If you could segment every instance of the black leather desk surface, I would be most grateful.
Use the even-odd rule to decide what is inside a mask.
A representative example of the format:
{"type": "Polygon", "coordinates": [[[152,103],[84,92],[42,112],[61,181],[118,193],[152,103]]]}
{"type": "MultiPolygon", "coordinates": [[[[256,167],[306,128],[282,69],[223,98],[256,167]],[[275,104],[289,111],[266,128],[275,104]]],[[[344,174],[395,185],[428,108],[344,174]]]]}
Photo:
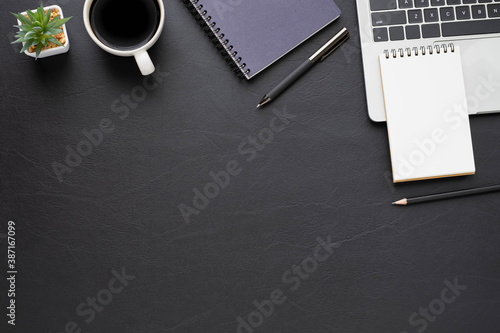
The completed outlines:
{"type": "Polygon", "coordinates": [[[393,207],[390,202],[405,197],[498,183],[500,156],[500,115],[474,116],[471,121],[477,168],[476,176],[396,185],[391,184],[389,150],[385,125],[372,123],[367,115],[355,1],[338,1],[343,13],[340,19],[250,82],[236,79],[179,1],[165,1],[167,17],[163,34],[150,54],[162,75],[147,80],[148,91],[133,59],[114,57],[100,50],[85,32],[82,17],[83,1],[59,0],[66,16],[75,16],[67,25],[72,48],[68,54],[37,61],[17,53],[19,46],[9,46],[15,21],[9,12],[35,7],[37,2],[3,0],[0,23],[1,91],[1,234],[6,234],[9,219],[16,223],[17,278],[16,285],[16,327],[6,324],[6,238],[1,237],[1,325],[9,332],[229,332],[298,332],[500,332],[500,193],[408,207],[393,207]],[[264,93],[298,65],[344,25],[353,33],[349,42],[303,78],[270,106],[258,112],[254,107],[264,93]],[[67,149],[89,150],[83,131],[97,130],[102,121],[114,129],[80,161],[73,156],[71,171],[63,174],[61,183],[53,170],[53,162],[66,164],[67,149]],[[193,206],[194,189],[202,190],[214,174],[226,170],[228,163],[233,174],[223,189],[208,188],[214,198],[198,199],[199,214],[192,214],[188,225],[179,211],[179,204],[193,206]],[[319,238],[337,243],[329,252],[317,247],[319,238]],[[273,111],[293,115],[285,124],[275,119],[273,111]],[[121,282],[114,276],[124,272],[130,280],[121,282]],[[271,125],[280,130],[276,133],[269,131],[271,125]]]}

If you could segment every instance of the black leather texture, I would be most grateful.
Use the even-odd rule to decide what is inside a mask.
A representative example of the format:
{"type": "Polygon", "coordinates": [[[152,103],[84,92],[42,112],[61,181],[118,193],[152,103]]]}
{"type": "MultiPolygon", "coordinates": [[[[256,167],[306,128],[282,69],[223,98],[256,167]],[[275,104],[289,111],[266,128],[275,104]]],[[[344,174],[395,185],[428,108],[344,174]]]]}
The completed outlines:
{"type": "MultiPolygon", "coordinates": [[[[20,12],[39,4],[28,0],[2,0],[0,27],[0,139],[1,205],[0,222],[1,332],[246,333],[331,333],[426,332],[481,333],[500,332],[500,192],[406,207],[396,207],[390,203],[402,198],[500,183],[500,113],[471,117],[477,175],[393,185],[386,125],[368,120],[355,1],[337,0],[343,13],[338,20],[249,82],[235,77],[180,0],[165,1],[166,19],[163,35],[149,52],[158,72],[144,79],[132,58],[115,57],[99,49],[85,31],[82,15],[84,1],[57,0],[65,15],[74,17],[66,24],[71,45],[69,53],[36,61],[19,52],[21,45],[12,45],[15,19],[9,12],[20,12]],[[261,97],[344,26],[352,33],[348,42],[311,70],[268,107],[255,109],[261,97]],[[7,323],[7,247],[8,221],[16,222],[16,326],[7,323]]],[[[239,1],[219,0],[233,7],[239,1]]]]}

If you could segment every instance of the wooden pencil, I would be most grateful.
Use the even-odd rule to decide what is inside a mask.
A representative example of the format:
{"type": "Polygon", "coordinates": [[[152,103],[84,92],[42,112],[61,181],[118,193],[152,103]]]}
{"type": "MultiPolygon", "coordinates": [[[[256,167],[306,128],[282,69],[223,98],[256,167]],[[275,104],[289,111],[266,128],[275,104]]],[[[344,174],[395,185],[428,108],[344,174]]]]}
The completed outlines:
{"type": "Polygon", "coordinates": [[[488,193],[498,191],[500,191],[500,185],[492,185],[492,186],[470,189],[456,191],[438,194],[435,194],[417,197],[411,198],[405,198],[392,203],[394,205],[401,205],[405,206],[407,205],[420,203],[441,200],[452,198],[467,196],[471,195],[488,193]]]}

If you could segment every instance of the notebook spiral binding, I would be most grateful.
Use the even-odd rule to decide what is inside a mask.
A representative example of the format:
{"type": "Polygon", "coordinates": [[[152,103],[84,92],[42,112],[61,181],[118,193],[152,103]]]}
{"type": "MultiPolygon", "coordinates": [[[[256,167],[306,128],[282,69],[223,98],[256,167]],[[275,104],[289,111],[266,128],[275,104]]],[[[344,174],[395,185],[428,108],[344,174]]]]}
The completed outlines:
{"type": "Polygon", "coordinates": [[[221,32],[221,29],[217,27],[217,23],[213,21],[211,17],[206,10],[203,10],[203,4],[200,3],[200,0],[182,0],[192,15],[196,20],[206,35],[207,35],[224,59],[229,65],[235,74],[240,78],[248,77],[248,74],[251,72],[249,68],[246,68],[246,63],[242,63],[242,57],[238,57],[238,53],[230,43],[228,39],[225,39],[225,34],[221,32]]]}
{"type": "Polygon", "coordinates": [[[417,47],[403,49],[403,48],[387,50],[384,50],[384,55],[388,60],[392,55],[392,58],[403,57],[409,57],[413,56],[426,55],[427,52],[432,55],[435,52],[440,55],[441,51],[446,54],[449,50],[451,52],[455,52],[455,47],[453,43],[449,43],[448,45],[444,44],[431,46],[433,45],[417,47]]]}

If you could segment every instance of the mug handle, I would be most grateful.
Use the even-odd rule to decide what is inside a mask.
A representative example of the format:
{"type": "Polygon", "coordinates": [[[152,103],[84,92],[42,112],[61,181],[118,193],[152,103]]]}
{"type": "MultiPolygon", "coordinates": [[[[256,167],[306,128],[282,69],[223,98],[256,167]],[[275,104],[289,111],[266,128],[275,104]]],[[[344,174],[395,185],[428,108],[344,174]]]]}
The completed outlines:
{"type": "Polygon", "coordinates": [[[155,71],[155,67],[147,51],[143,50],[135,54],[134,55],[135,58],[140,70],[142,74],[142,75],[146,76],[151,74],[155,71]]]}

